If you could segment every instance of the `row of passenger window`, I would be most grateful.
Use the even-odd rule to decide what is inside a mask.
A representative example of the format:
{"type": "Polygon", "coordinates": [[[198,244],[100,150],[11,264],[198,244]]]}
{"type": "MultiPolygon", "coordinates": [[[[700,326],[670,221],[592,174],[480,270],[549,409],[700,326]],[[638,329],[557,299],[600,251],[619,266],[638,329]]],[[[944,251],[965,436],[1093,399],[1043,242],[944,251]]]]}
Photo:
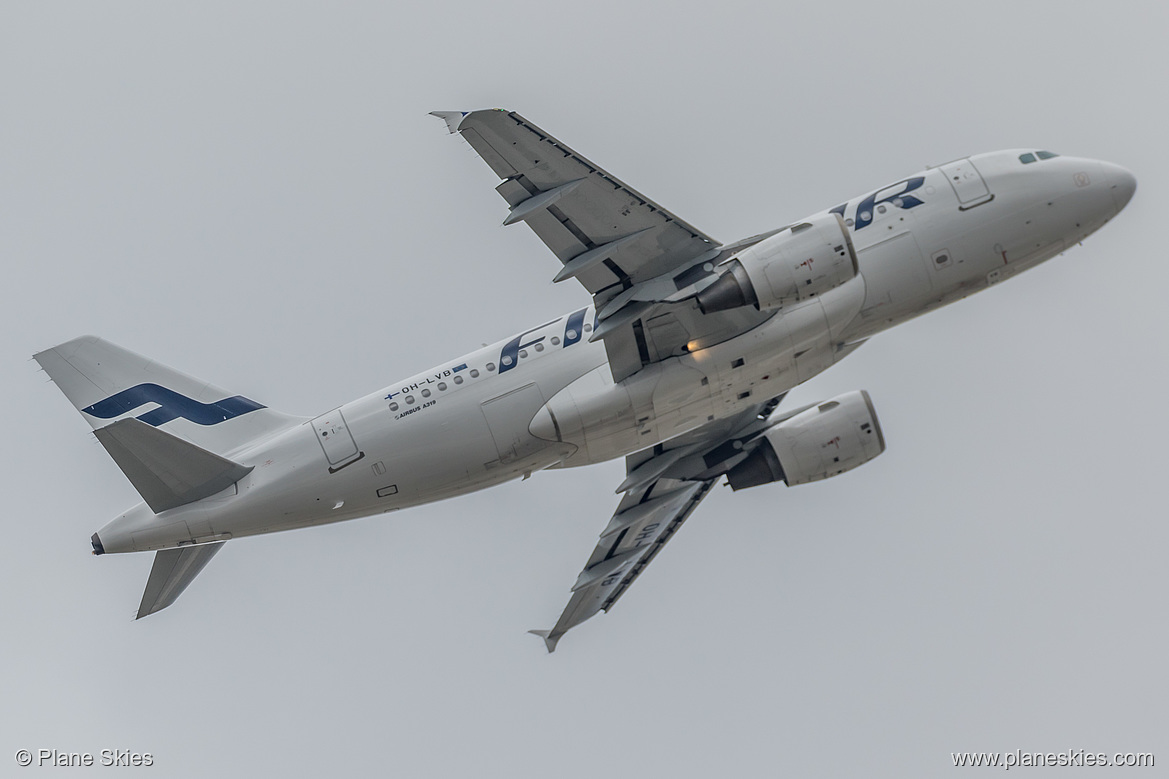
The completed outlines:
{"type": "MultiPolygon", "coordinates": [[[[456,385],[460,385],[464,383],[463,375],[455,374],[451,381],[456,385]]],[[[439,381],[435,388],[440,392],[445,392],[448,388],[447,382],[439,381]]],[[[423,388],[419,393],[424,399],[433,396],[430,388],[423,388]]],[[[406,395],[404,399],[407,405],[412,405],[418,401],[413,395],[406,395]]],[[[500,362],[505,366],[511,366],[512,360],[511,356],[504,355],[500,362]]],[[[479,377],[481,372],[477,369],[473,368],[468,371],[470,378],[474,379],[479,377]]],[[[389,403],[389,411],[397,411],[400,407],[399,402],[393,401],[389,403]]],[[[558,346],[561,342],[559,336],[552,336],[549,340],[552,346],[558,346]]],[[[495,362],[488,362],[484,368],[489,372],[494,372],[496,368],[495,362]]],[[[576,338],[578,334],[575,330],[568,330],[565,335],[571,340],[576,338]]],[[[543,343],[537,343],[532,347],[537,353],[545,350],[543,343]]],[[[522,359],[528,357],[527,349],[520,349],[517,356],[522,359]]],[[[592,324],[585,323],[582,329],[586,334],[592,330],[592,324]]]]}
{"type": "MultiPolygon", "coordinates": [[[[872,220],[873,214],[869,211],[863,211],[858,214],[858,217],[861,221],[866,223],[872,220]]],[[[898,197],[890,201],[892,205],[898,208],[903,208],[903,199],[898,197]]],[[[887,210],[886,205],[876,205],[876,211],[880,214],[885,214],[887,210]]],[[[846,227],[854,227],[854,221],[851,217],[845,220],[846,227]]]]}

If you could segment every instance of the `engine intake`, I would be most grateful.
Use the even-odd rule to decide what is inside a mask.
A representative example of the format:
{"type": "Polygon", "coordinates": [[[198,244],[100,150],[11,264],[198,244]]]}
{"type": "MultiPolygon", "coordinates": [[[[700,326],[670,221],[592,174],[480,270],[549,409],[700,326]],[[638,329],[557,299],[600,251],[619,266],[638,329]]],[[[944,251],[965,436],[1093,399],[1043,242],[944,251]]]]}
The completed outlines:
{"type": "Polygon", "coordinates": [[[729,267],[715,282],[697,294],[696,298],[701,311],[708,313],[752,305],[761,310],[767,310],[804,300],[832,289],[854,278],[858,272],[857,256],[848,230],[842,218],[836,213],[828,213],[794,226],[739,253],[725,263],[729,267]]]}
{"type": "Polygon", "coordinates": [[[854,391],[824,402],[776,424],[764,431],[761,441],[746,459],[727,472],[728,482],[734,491],[782,480],[789,486],[821,480],[848,471],[873,459],[884,451],[885,443],[871,400],[866,391],[854,391]]]}

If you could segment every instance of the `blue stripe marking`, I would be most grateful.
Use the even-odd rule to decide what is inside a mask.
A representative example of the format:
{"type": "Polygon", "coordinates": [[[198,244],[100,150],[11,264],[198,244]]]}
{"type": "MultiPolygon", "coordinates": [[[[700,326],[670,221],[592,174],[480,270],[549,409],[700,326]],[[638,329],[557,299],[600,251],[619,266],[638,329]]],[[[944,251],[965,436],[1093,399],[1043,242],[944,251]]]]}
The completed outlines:
{"type": "Polygon", "coordinates": [[[242,396],[234,396],[212,403],[204,404],[167,388],[153,383],[144,383],[117,393],[82,410],[85,414],[104,419],[109,419],[120,416],[148,403],[156,403],[160,407],[141,415],[138,419],[154,427],[181,417],[203,426],[213,425],[266,407],[242,396]]]}
{"type": "Polygon", "coordinates": [[[583,325],[587,309],[582,309],[569,316],[565,327],[565,331],[563,339],[563,347],[565,348],[580,341],[583,335],[583,325]]]}
{"type": "Polygon", "coordinates": [[[459,365],[452,368],[452,372],[458,372],[466,369],[468,364],[464,363],[459,365]]]}

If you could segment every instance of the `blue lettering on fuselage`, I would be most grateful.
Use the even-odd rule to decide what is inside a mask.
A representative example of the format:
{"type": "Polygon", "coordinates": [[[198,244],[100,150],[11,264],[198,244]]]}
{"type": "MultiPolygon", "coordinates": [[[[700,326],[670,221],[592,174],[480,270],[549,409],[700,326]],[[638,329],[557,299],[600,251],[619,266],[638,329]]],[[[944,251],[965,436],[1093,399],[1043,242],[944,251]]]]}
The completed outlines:
{"type": "Polygon", "coordinates": [[[522,333],[506,343],[501,351],[499,361],[499,373],[503,373],[518,367],[519,354],[520,350],[544,341],[546,336],[540,336],[528,341],[523,341],[524,337],[547,326],[546,324],[522,333]]]}
{"type": "MultiPolygon", "coordinates": [[[[520,334],[506,343],[501,351],[499,361],[499,372],[503,373],[518,367],[520,350],[533,346],[544,341],[547,336],[540,336],[527,341],[522,340],[527,336],[554,324],[555,320],[520,334]]],[[[562,348],[566,348],[580,341],[583,336],[583,325],[585,316],[588,308],[571,313],[567,318],[563,335],[562,348]]]]}
{"type": "MultiPolygon", "coordinates": [[[[918,189],[924,184],[925,179],[921,175],[879,189],[860,201],[856,207],[854,214],[854,230],[859,230],[871,224],[873,220],[874,211],[877,205],[888,203],[898,208],[909,209],[925,204],[922,200],[909,193],[918,189]],[[880,196],[892,190],[897,190],[883,197],[880,196]]],[[[843,219],[849,204],[846,203],[831,209],[829,213],[838,213],[843,219]]]]}
{"type": "MultiPolygon", "coordinates": [[[[500,351],[498,372],[502,374],[518,367],[520,350],[543,343],[548,336],[544,335],[525,341],[526,337],[557,323],[560,320],[553,320],[522,333],[507,342],[500,351]]],[[[452,367],[396,388],[385,396],[384,400],[391,400],[397,396],[419,390],[423,384],[433,384],[467,369],[467,363],[461,363],[452,367]]],[[[566,348],[580,342],[583,337],[584,320],[588,309],[583,307],[566,318],[561,348],[566,348]]],[[[439,386],[440,391],[446,386],[439,386]]],[[[473,377],[478,372],[472,372],[473,377]]]]}
{"type": "Polygon", "coordinates": [[[587,309],[582,309],[568,316],[562,341],[565,348],[580,341],[583,336],[583,324],[587,309]]]}

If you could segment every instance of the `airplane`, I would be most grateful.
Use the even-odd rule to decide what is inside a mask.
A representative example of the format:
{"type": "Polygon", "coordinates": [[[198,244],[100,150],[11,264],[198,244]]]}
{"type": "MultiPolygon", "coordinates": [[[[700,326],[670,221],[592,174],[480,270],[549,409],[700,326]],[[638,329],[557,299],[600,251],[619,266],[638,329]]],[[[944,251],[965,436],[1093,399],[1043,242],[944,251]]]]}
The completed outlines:
{"type": "Polygon", "coordinates": [[[434,112],[502,179],[496,189],[509,208],[503,225],[526,223],[563,264],[553,280],[575,279],[593,298],[574,310],[311,418],[284,414],[89,335],[37,353],[35,359],[82,416],[144,500],[91,535],[93,554],[156,551],[137,619],[170,606],[228,540],[374,515],[462,495],[548,469],[577,467],[626,457],[626,476],[616,489],[621,498],[571,589],[568,604],[552,629],[536,631],[551,653],[565,632],[616,603],[722,478],[734,491],[776,482],[794,486],[837,476],[882,454],[886,442],[869,393],[855,390],[809,406],[781,408],[786,393],[850,354],[876,333],[995,285],[1064,252],[1099,229],[1125,208],[1137,188],[1133,173],[1115,164],[1028,148],[985,153],[934,166],[786,226],[724,245],[694,228],[512,111],[434,112]]]}

